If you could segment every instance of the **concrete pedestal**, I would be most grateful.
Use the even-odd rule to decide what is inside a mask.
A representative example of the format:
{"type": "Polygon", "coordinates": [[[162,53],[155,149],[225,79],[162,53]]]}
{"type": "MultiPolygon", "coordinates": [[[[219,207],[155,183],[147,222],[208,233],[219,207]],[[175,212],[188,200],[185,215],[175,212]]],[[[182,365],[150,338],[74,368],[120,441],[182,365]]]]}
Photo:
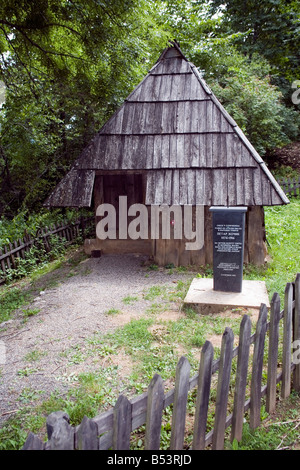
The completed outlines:
{"type": "Polygon", "coordinates": [[[242,284],[242,293],[215,291],[213,288],[213,279],[207,278],[200,279],[194,278],[188,292],[184,300],[184,304],[191,306],[200,313],[217,313],[227,309],[242,307],[243,308],[260,308],[261,303],[264,303],[269,309],[270,305],[267,290],[264,281],[254,281],[244,280],[242,284]]]}

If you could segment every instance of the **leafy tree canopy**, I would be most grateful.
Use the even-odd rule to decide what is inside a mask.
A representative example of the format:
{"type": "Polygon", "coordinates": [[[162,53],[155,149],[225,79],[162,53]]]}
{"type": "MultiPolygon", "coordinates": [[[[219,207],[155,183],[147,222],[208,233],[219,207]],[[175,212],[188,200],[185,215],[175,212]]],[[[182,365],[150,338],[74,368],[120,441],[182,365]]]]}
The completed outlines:
{"type": "Polygon", "coordinates": [[[1,187],[0,210],[13,211],[22,206],[30,210],[41,204],[51,188],[66,171],[83,147],[147,71],[147,66],[157,59],[157,54],[167,42],[168,33],[161,28],[156,20],[158,16],[153,3],[133,0],[90,0],[83,2],[76,0],[25,0],[21,1],[4,0],[0,7],[0,78],[7,87],[7,99],[1,114],[0,169],[1,187]]]}
{"type": "Polygon", "coordinates": [[[244,36],[237,36],[235,43],[239,50],[251,57],[253,53],[258,53],[267,59],[272,67],[272,75],[277,78],[277,83],[283,88],[290,87],[290,83],[300,76],[300,12],[298,0],[262,0],[258,1],[254,0],[245,0],[242,2],[238,0],[212,0],[210,4],[210,10],[211,14],[221,14],[222,18],[222,26],[230,33],[243,32],[244,36]]]}

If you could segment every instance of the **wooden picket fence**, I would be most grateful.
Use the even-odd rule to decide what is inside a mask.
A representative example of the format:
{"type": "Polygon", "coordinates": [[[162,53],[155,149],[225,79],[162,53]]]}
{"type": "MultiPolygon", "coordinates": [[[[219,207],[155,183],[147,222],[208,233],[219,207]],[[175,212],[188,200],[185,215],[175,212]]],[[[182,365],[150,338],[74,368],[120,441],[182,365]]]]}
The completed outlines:
{"type": "Polygon", "coordinates": [[[150,383],[147,392],[130,400],[124,395],[120,395],[114,407],[91,419],[85,416],[80,425],[73,427],[69,424],[69,416],[63,412],[54,412],[47,417],[47,426],[48,442],[42,442],[39,437],[30,432],[23,447],[24,450],[109,450],[130,450],[131,433],[145,424],[144,439],[144,450],[160,450],[160,445],[163,410],[173,404],[170,444],[170,450],[182,450],[185,446],[185,438],[188,392],[196,388],[195,414],[193,428],[192,450],[201,450],[210,445],[216,450],[224,448],[225,430],[231,425],[230,439],[240,441],[242,436],[245,412],[249,410],[249,425],[253,430],[260,425],[262,398],[266,397],[266,409],[268,413],[274,412],[279,393],[283,399],[290,395],[292,387],[300,392],[300,365],[296,359],[293,364],[292,342],[300,339],[300,273],[294,283],[288,283],[285,290],[284,309],[280,310],[280,297],[276,292],[271,300],[270,318],[267,322],[268,310],[264,303],[261,307],[255,329],[255,333],[251,334],[251,321],[248,315],[243,316],[240,326],[238,346],[234,348],[234,336],[231,328],[226,328],[222,337],[220,357],[214,360],[214,349],[210,341],[206,341],[202,349],[198,373],[190,378],[190,362],[183,356],[178,362],[174,388],[164,394],[164,384],[160,375],[156,374],[150,383]],[[229,395],[232,384],[232,360],[237,357],[233,402],[229,413],[229,395]],[[214,403],[214,428],[207,432],[207,422],[209,406],[214,403]],[[211,397],[212,377],[218,370],[218,375],[215,404],[211,397]],[[263,371],[267,372],[267,383],[263,384],[263,371]],[[283,347],[279,359],[279,345],[283,347]],[[268,360],[264,362],[264,357],[268,351],[268,360]],[[278,371],[278,360],[282,365],[278,371]]]}
{"type": "Polygon", "coordinates": [[[284,191],[288,196],[295,196],[295,197],[300,195],[300,177],[295,177],[291,178],[278,178],[277,180],[280,185],[284,191]]]}
{"type": "Polygon", "coordinates": [[[17,258],[25,258],[27,254],[34,245],[41,247],[41,246],[45,249],[47,253],[51,251],[51,237],[56,236],[66,239],[66,244],[69,244],[76,240],[80,234],[85,230],[94,219],[90,217],[85,218],[81,217],[77,221],[73,222],[62,221],[61,223],[51,225],[51,226],[38,229],[34,237],[27,234],[25,234],[23,238],[16,240],[0,249],[0,280],[4,282],[8,270],[15,269],[18,265],[17,258]]]}

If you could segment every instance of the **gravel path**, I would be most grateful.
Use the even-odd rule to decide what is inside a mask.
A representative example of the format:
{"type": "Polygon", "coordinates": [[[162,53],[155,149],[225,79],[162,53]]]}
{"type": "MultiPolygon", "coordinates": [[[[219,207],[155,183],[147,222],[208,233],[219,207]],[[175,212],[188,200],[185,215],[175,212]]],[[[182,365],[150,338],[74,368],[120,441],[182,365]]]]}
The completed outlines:
{"type": "Polygon", "coordinates": [[[66,391],[70,386],[65,377],[85,370],[90,366],[86,363],[70,367],[65,353],[69,348],[84,347],[86,338],[92,337],[94,333],[106,333],[114,330],[118,325],[116,318],[106,313],[112,308],[121,310],[124,314],[137,316],[143,314],[149,306],[149,301],[143,299],[143,292],[154,285],[171,285],[181,279],[187,279],[186,274],[167,274],[165,270],[150,271],[145,264],[146,258],[135,255],[107,255],[97,259],[91,258],[83,260],[75,269],[69,268],[63,272],[59,269],[52,273],[52,280],[57,276],[61,282],[55,287],[46,289],[38,294],[31,304],[25,308],[39,312],[24,320],[24,314],[1,325],[0,339],[5,346],[6,360],[4,364],[0,364],[0,425],[18,409],[24,405],[24,399],[34,392],[39,393],[43,392],[43,399],[55,390],[66,391]],[[138,297],[138,300],[126,306],[122,300],[129,296],[138,297]],[[35,353],[39,354],[39,361],[32,360],[35,353]]]}

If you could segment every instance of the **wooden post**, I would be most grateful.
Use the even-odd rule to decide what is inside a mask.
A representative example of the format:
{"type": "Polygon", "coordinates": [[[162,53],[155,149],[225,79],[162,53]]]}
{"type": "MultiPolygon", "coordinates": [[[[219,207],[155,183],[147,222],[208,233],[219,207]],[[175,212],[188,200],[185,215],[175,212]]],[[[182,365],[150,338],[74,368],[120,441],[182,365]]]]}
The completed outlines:
{"type": "MultiPolygon", "coordinates": [[[[14,254],[10,254],[11,264],[12,262],[12,266],[15,270],[16,267],[15,258],[14,254]]],[[[9,252],[12,252],[13,248],[13,247],[12,243],[9,243],[9,252]]]]}
{"type": "Polygon", "coordinates": [[[131,404],[127,398],[124,395],[120,395],[114,408],[113,436],[113,450],[128,450],[130,444],[131,422],[131,404]]]}
{"type": "Polygon", "coordinates": [[[265,260],[264,230],[264,215],[263,208],[259,206],[250,206],[248,212],[248,223],[247,227],[248,235],[248,242],[249,262],[256,265],[263,265],[265,260]]]}
{"type": "Polygon", "coordinates": [[[69,418],[67,414],[62,412],[53,412],[48,416],[46,424],[49,442],[49,446],[50,450],[74,450],[74,429],[69,423],[69,418]]]}
{"type": "Polygon", "coordinates": [[[16,251],[15,254],[16,252],[16,257],[19,258],[20,258],[20,250],[18,250],[18,242],[16,239],[13,243],[13,246],[16,251]]]}
{"type": "Polygon", "coordinates": [[[196,404],[195,419],[193,439],[192,450],[201,450],[205,448],[205,442],[206,428],[210,391],[214,350],[210,341],[206,341],[202,349],[199,369],[198,382],[198,387],[196,404]]]}
{"type": "Polygon", "coordinates": [[[280,298],[278,293],[274,293],[271,303],[271,313],[270,320],[269,341],[268,364],[267,389],[266,409],[268,413],[272,413],[275,409],[276,401],[277,369],[278,355],[279,329],[280,313],[280,298]]]}
{"type": "Polygon", "coordinates": [[[98,450],[99,447],[98,428],[97,424],[93,420],[88,418],[85,415],[77,431],[76,436],[76,449],[81,450],[98,450]]]}
{"type": "Polygon", "coordinates": [[[9,269],[11,269],[11,264],[9,255],[9,251],[6,245],[4,247],[4,253],[7,254],[6,261],[8,270],[9,269]]]}
{"type": "Polygon", "coordinates": [[[232,331],[230,328],[226,328],[224,333],[223,333],[221,350],[220,363],[217,391],[215,416],[213,438],[212,446],[213,450],[222,450],[224,446],[224,439],[226,420],[227,406],[229,389],[233,348],[233,344],[234,336],[232,331]]]}
{"type": "Polygon", "coordinates": [[[22,245],[22,249],[20,249],[20,257],[24,259],[25,251],[25,249],[23,245],[24,245],[22,240],[20,237],[18,240],[18,243],[21,248],[22,245]]]}
{"type": "Polygon", "coordinates": [[[283,321],[284,325],[283,338],[283,346],[282,369],[282,374],[281,397],[286,398],[290,395],[291,387],[291,354],[292,332],[292,300],[293,288],[292,283],[287,283],[285,290],[284,313],[283,321]]]}
{"type": "Polygon", "coordinates": [[[31,431],[28,435],[26,440],[22,448],[22,450],[44,450],[44,443],[39,439],[40,438],[33,433],[31,431]]]}
{"type": "Polygon", "coordinates": [[[160,440],[162,417],[164,398],[163,380],[159,374],[155,374],[149,385],[148,390],[147,410],[146,419],[145,442],[145,450],[158,450],[160,445],[160,440]]]}
{"type": "Polygon", "coordinates": [[[242,434],[244,414],[244,408],[245,396],[247,381],[247,377],[249,358],[251,331],[251,321],[249,316],[245,315],[244,314],[240,327],[238,354],[236,378],[232,424],[231,433],[231,442],[235,439],[239,441],[242,439],[242,434]]]}
{"type": "Polygon", "coordinates": [[[256,332],[254,348],[253,361],[252,373],[251,382],[250,405],[250,428],[254,429],[259,426],[260,422],[261,396],[261,389],[262,373],[263,365],[264,345],[266,329],[267,319],[267,308],[265,304],[262,304],[260,310],[259,317],[256,328],[256,332]]]}
{"type": "Polygon", "coordinates": [[[6,270],[4,258],[2,258],[3,254],[2,250],[0,248],[1,267],[1,269],[2,271],[4,277],[6,273],[6,270]]]}
{"type": "MultiPolygon", "coordinates": [[[[293,328],[294,326],[293,337],[293,342],[297,342],[294,347],[299,348],[300,334],[300,273],[298,273],[296,277],[295,284],[295,298],[294,319],[294,323],[293,328]]],[[[295,363],[295,368],[293,378],[293,387],[296,391],[300,391],[300,365],[298,360],[296,364],[295,363]]]]}
{"type": "Polygon", "coordinates": [[[186,409],[189,386],[190,365],[188,360],[184,357],[181,357],[177,365],[175,383],[175,395],[173,408],[171,437],[170,448],[172,450],[183,450],[186,415],[186,409]]]}

